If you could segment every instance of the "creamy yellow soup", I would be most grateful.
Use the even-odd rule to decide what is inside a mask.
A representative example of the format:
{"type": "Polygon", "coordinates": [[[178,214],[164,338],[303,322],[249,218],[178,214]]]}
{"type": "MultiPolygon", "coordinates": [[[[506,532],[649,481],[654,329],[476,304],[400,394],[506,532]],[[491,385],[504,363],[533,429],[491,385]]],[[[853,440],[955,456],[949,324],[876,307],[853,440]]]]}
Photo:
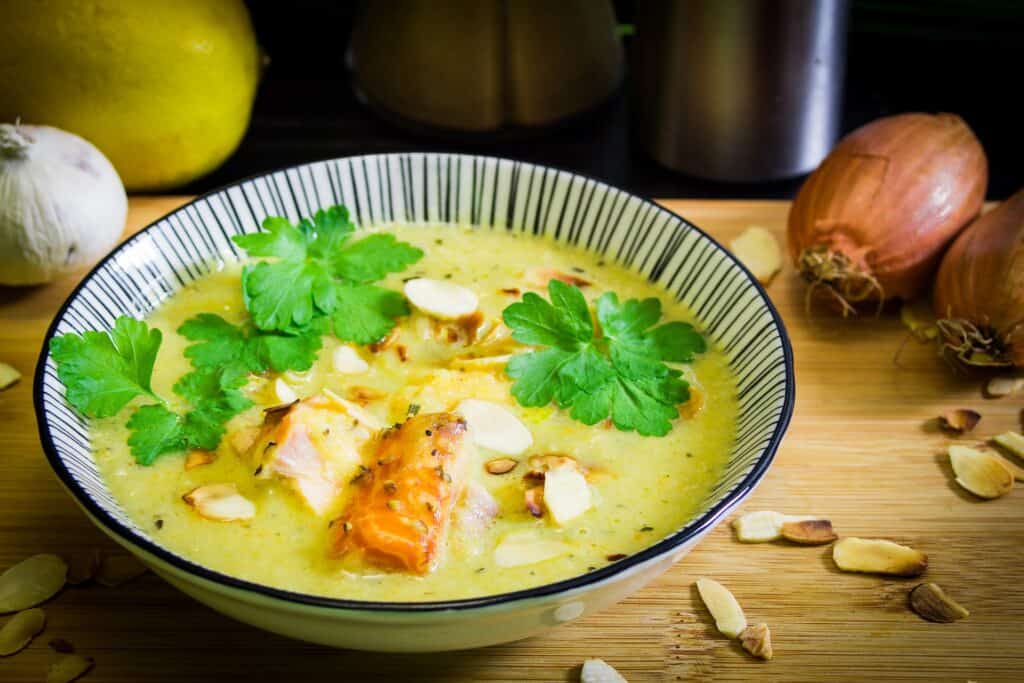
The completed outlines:
{"type": "MultiPolygon", "coordinates": [[[[168,549],[211,569],[257,583],[303,593],[360,600],[427,601],[473,597],[527,588],[583,574],[647,547],[687,523],[719,476],[734,438],[737,407],[735,382],[723,354],[712,346],[691,365],[682,366],[695,396],[665,437],[645,437],[602,424],[587,427],[556,407],[525,408],[515,403],[500,357],[492,361],[486,348],[466,347],[439,331],[437,322],[415,310],[398,325],[396,337],[385,350],[356,349],[370,369],[358,374],[340,374],[330,360],[339,340],[328,336],[311,371],[253,377],[244,391],[258,405],[233,420],[212,464],[185,470],[183,454],[163,455],[151,467],[137,465],[129,452],[124,416],[94,421],[92,429],[96,460],[115,498],[143,530],[168,549]],[[370,566],[358,568],[329,556],[329,524],[345,507],[352,494],[343,489],[328,511],[318,515],[281,479],[259,478],[231,444],[231,430],[255,423],[264,408],[278,403],[278,378],[302,398],[326,389],[355,401],[383,423],[401,422],[413,402],[424,412],[450,410],[464,399],[481,399],[502,405],[528,427],[534,442],[510,473],[489,474],[484,464],[502,455],[480,447],[466,469],[466,477],[488,490],[498,504],[498,516],[482,529],[465,527],[456,519],[436,567],[424,576],[370,566]],[[567,454],[586,468],[592,507],[562,526],[548,516],[533,517],[524,502],[526,462],[531,455],[567,454]],[[203,484],[233,482],[258,511],[250,521],[220,522],[203,518],[182,500],[182,495],[203,484]],[[495,548],[511,538],[519,548],[535,545],[554,557],[512,566],[496,559],[495,548]],[[478,355],[488,360],[464,363],[478,355]]],[[[551,268],[589,281],[582,290],[591,302],[606,291],[615,291],[621,299],[655,297],[662,301],[665,320],[696,322],[690,312],[640,277],[587,252],[535,237],[468,229],[391,226],[383,229],[424,250],[423,260],[380,284],[401,291],[404,278],[428,277],[459,284],[476,292],[485,321],[500,321],[502,310],[529,289],[544,293],[536,273],[551,268]]],[[[147,320],[164,334],[152,381],[156,393],[172,398],[174,382],[191,369],[183,353],[189,342],[175,332],[184,321],[206,311],[237,323],[246,319],[238,266],[201,278],[170,299],[147,320]]]]}

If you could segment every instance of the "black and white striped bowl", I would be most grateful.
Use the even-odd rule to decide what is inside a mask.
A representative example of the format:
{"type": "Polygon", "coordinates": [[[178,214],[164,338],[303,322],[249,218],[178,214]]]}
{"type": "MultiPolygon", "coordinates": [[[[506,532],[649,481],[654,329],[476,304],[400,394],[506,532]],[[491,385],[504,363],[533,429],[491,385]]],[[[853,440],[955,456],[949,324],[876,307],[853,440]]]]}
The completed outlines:
{"type": "Polygon", "coordinates": [[[417,651],[475,647],[522,638],[612,603],[654,578],[679,558],[747,496],[767,470],[791,417],[794,389],[791,349],[781,320],[760,285],[728,252],[684,219],[652,203],[592,179],[559,170],[503,159],[449,154],[394,154],[345,158],[299,166],[245,180],[194,200],[132,237],[97,265],[65,302],[46,335],[35,380],[35,403],[42,444],[52,467],[75,500],[98,526],[173,584],[220,611],[263,628],[310,641],[361,649],[417,651]],[[202,567],[160,545],[124,513],[99,475],[91,453],[87,422],[68,405],[47,349],[53,335],[111,327],[118,314],[143,317],[185,285],[222,265],[243,258],[230,236],[257,230],[262,217],[282,214],[294,220],[337,202],[348,206],[357,225],[389,223],[470,223],[483,229],[550,235],[559,241],[584,247],[637,271],[693,310],[705,333],[725,351],[738,380],[739,413],[736,439],[728,465],[698,514],[682,528],[639,553],[585,575],[528,590],[471,599],[420,603],[395,603],[342,600],[289,592],[237,579],[202,567]]]}

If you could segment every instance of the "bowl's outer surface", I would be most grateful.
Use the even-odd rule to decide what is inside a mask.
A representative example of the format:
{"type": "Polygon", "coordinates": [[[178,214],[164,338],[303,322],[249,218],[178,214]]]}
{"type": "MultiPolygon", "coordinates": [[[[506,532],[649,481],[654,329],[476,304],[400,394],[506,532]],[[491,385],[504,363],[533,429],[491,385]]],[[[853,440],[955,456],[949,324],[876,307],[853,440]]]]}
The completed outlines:
{"type": "Polygon", "coordinates": [[[778,314],[755,279],[728,253],[693,225],[656,205],[592,179],[554,169],[494,158],[443,154],[392,154],[338,159],[291,168],[245,180],[202,197],[161,219],[120,246],[85,278],[58,313],[44,341],[35,379],[36,412],[44,451],[62,483],[94,523],[180,589],[216,609],[245,622],[292,637],[333,646],[386,651],[422,651],[471,648],[523,638],[607,606],[647,583],[685,554],[755,487],[770,463],[791,417],[794,389],[790,343],[778,314]],[[631,557],[576,578],[513,593],[446,602],[372,603],[298,594],[240,580],[201,567],[159,545],[125,515],[104,485],[91,455],[86,422],[67,404],[47,347],[53,335],[111,327],[118,314],[143,317],[187,283],[241,256],[229,237],[256,230],[265,215],[282,215],[294,220],[337,202],[347,205],[359,226],[389,223],[452,223],[540,235],[587,248],[639,272],[690,308],[702,324],[702,331],[727,354],[738,379],[739,414],[736,440],[728,465],[697,516],[684,527],[631,557]]]}

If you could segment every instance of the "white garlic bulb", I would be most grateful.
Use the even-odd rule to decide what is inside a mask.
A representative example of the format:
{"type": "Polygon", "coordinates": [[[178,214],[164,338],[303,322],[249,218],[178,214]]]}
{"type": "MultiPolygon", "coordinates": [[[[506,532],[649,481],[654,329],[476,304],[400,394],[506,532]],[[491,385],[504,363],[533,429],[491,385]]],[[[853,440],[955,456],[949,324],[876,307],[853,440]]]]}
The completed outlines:
{"type": "Polygon", "coordinates": [[[0,124],[0,285],[29,285],[47,282],[96,260],[111,249],[123,232],[127,211],[127,197],[117,172],[102,153],[82,138],[54,127],[0,124]]]}

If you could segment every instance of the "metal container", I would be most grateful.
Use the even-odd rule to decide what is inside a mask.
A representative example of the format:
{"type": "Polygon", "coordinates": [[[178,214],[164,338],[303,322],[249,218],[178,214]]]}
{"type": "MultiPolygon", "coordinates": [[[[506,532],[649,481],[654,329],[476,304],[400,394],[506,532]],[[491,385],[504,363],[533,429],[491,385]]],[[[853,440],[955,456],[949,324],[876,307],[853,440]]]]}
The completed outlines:
{"type": "Polygon", "coordinates": [[[828,152],[838,137],[847,30],[848,0],[642,0],[637,6],[633,61],[633,101],[637,136],[648,155],[669,168],[705,178],[733,181],[758,181],[791,177],[813,170],[828,152]]]}

